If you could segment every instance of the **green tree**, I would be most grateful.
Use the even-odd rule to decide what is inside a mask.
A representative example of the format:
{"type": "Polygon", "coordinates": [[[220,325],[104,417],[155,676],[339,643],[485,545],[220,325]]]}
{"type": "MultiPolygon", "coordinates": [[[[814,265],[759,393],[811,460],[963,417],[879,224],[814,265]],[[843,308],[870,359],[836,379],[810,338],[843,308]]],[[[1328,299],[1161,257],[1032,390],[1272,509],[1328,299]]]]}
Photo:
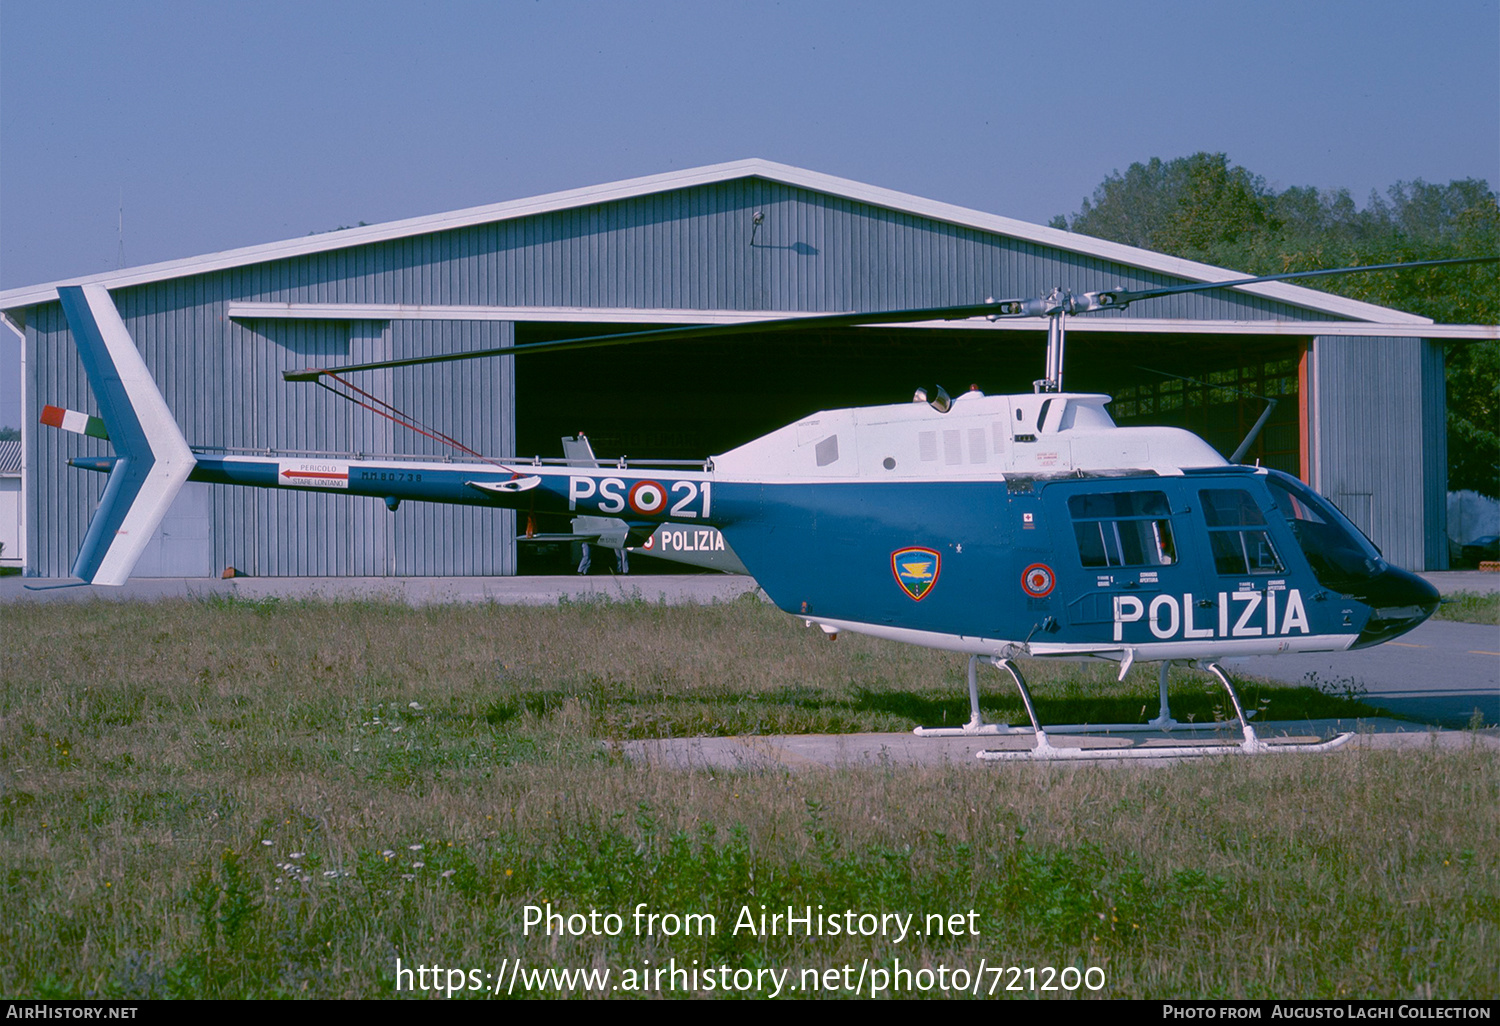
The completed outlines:
{"type": "MultiPolygon", "coordinates": [[[[1254,274],[1441,258],[1500,254],[1500,206],[1488,183],[1472,178],[1440,185],[1421,181],[1399,182],[1360,208],[1347,191],[1292,186],[1279,194],[1266,188],[1264,180],[1218,154],[1201,153],[1169,161],[1154,159],[1108,176],[1074,216],[1053,218],[1053,226],[1254,274]]],[[[1452,342],[1447,347],[1449,486],[1500,497],[1500,342],[1452,342]]],[[[1429,317],[1441,323],[1500,323],[1500,277],[1492,264],[1315,279],[1303,284],[1333,293],[1429,317]]]]}
{"type": "Polygon", "coordinates": [[[1054,219],[1053,223],[1073,231],[1192,259],[1242,265],[1255,241],[1274,227],[1270,214],[1270,196],[1262,179],[1229,162],[1226,154],[1201,153],[1165,162],[1156,157],[1145,164],[1132,164],[1123,175],[1117,172],[1105,179],[1072,219],[1054,219]]]}

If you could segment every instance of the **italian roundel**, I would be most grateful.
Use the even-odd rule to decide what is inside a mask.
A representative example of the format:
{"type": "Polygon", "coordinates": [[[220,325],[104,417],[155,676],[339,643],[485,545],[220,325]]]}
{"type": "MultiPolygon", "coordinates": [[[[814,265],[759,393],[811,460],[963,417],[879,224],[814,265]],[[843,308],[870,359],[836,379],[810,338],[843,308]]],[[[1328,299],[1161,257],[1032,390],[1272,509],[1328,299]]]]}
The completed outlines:
{"type": "Polygon", "coordinates": [[[1023,589],[1029,596],[1037,598],[1045,597],[1050,594],[1056,584],[1053,570],[1045,564],[1037,563],[1029,566],[1023,571],[1022,581],[1023,589]]]}
{"type": "Polygon", "coordinates": [[[909,597],[919,602],[928,595],[937,582],[941,567],[941,553],[925,547],[908,547],[893,552],[891,556],[892,571],[898,584],[909,597]]]}
{"type": "Polygon", "coordinates": [[[630,508],[639,514],[650,515],[660,511],[666,506],[667,494],[665,489],[659,482],[644,480],[636,483],[630,488],[627,497],[630,508]]]}

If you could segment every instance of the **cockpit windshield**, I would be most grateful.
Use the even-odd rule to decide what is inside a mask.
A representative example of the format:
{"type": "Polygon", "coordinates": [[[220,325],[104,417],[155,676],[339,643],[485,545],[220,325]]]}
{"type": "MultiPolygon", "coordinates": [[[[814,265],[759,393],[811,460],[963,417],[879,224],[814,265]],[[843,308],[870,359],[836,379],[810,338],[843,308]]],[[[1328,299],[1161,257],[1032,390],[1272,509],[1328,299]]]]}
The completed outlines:
{"type": "Polygon", "coordinates": [[[1374,578],[1387,568],[1378,551],[1356,526],[1331,504],[1293,478],[1275,471],[1268,474],[1268,483],[1280,509],[1289,522],[1296,540],[1320,583],[1335,590],[1346,590],[1349,585],[1374,578]]]}

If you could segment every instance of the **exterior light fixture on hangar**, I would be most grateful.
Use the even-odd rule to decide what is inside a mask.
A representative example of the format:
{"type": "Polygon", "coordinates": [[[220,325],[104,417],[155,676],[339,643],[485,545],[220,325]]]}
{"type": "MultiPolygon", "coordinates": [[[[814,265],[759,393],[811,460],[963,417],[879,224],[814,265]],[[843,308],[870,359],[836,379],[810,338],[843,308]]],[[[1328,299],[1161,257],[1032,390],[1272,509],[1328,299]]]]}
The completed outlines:
{"type": "MultiPolygon", "coordinates": [[[[65,466],[68,457],[110,454],[107,441],[34,427],[44,403],[97,413],[56,295],[58,284],[105,284],[189,444],[226,450],[448,455],[444,447],[309,386],[284,383],[282,370],[502,346],[536,338],[599,333],[612,325],[731,323],[782,313],[931,307],[1012,296],[1235,279],[1238,273],[757,159],[750,159],[0,292],[0,311],[24,336],[26,574],[66,576],[105,482],[65,466]]],[[[1446,433],[1441,327],[1427,319],[1281,282],[1158,299],[1150,307],[1070,321],[1070,386],[1115,394],[1118,421],[1189,426],[1229,453],[1272,395],[1284,400],[1250,456],[1299,475],[1346,510],[1397,565],[1414,570],[1445,567],[1446,433]]],[[[820,408],[895,400],[932,380],[958,390],[975,381],[988,391],[1025,391],[1040,369],[1045,324],[1004,321],[851,329],[807,339],[721,343],[710,354],[686,346],[455,363],[365,373],[359,386],[484,454],[557,456],[559,435],[587,430],[601,456],[704,456],[820,408]]],[[[515,519],[510,511],[358,500],[319,494],[189,484],[183,491],[134,575],[209,576],[228,565],[257,576],[495,575],[516,573],[515,519]]]]}

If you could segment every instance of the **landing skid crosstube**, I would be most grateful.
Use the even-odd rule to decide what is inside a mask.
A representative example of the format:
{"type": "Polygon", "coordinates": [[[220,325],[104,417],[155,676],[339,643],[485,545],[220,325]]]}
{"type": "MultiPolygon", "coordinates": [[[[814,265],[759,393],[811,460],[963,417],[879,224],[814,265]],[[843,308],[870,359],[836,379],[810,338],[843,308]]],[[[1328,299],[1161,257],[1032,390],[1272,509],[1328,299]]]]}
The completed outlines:
{"type": "Polygon", "coordinates": [[[919,737],[977,737],[1031,735],[1036,739],[1033,748],[1016,750],[992,750],[977,752],[978,759],[990,761],[1029,760],[1092,760],[1199,757],[1213,755],[1330,751],[1346,743],[1353,735],[1346,732],[1323,742],[1268,743],[1258,738],[1224,669],[1216,662],[1201,662],[1199,667],[1214,675],[1229,694],[1236,720],[1187,725],[1172,718],[1168,698],[1167,680],[1171,663],[1163,663],[1159,675],[1160,705],[1158,716],[1145,724],[1073,724],[1042,728],[1023,675],[1010,659],[971,655],[968,666],[968,684],[971,712],[970,721],[960,727],[944,728],[917,727],[914,732],[919,737]],[[978,702],[977,664],[982,659],[1008,674],[1016,685],[1031,721],[1030,727],[984,722],[978,702]],[[1176,745],[1128,743],[1105,747],[1060,747],[1050,744],[1050,735],[1107,735],[1224,729],[1238,725],[1242,739],[1236,743],[1213,742],[1176,745]]]}

